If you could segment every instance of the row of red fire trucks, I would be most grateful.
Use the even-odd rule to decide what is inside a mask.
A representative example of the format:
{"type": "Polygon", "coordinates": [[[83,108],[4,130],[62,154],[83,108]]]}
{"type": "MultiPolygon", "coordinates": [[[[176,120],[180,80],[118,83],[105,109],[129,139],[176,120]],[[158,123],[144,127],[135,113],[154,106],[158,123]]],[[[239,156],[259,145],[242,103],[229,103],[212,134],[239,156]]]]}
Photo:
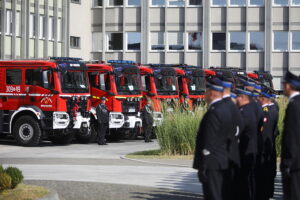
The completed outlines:
{"type": "Polygon", "coordinates": [[[215,69],[203,69],[194,66],[180,65],[140,65],[130,61],[112,60],[105,63],[85,63],[76,58],[54,57],[46,60],[0,61],[0,118],[0,135],[13,135],[18,144],[25,146],[37,146],[45,136],[54,143],[67,144],[75,137],[79,142],[87,143],[95,140],[97,132],[97,123],[96,108],[100,102],[100,97],[106,96],[109,113],[109,127],[111,135],[120,136],[124,134],[128,138],[133,139],[138,135],[142,135],[142,122],[140,113],[148,98],[153,102],[154,112],[154,127],[163,121],[163,105],[167,106],[167,110],[172,110],[176,104],[182,103],[187,96],[191,111],[195,106],[203,104],[205,89],[205,79],[209,76],[215,76],[219,71],[215,69]]]}

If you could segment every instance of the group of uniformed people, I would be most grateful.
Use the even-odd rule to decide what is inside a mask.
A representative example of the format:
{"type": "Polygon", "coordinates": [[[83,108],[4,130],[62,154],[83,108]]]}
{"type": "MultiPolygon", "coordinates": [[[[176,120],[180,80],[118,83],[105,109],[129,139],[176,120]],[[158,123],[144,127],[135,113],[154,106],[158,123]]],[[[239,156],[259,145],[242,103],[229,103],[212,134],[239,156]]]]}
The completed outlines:
{"type": "MultiPolygon", "coordinates": [[[[274,181],[276,176],[277,156],[276,158],[275,140],[278,135],[278,129],[277,127],[279,108],[274,98],[274,91],[266,86],[246,77],[239,77],[239,83],[233,92],[233,85],[235,81],[231,72],[225,72],[219,77],[215,77],[207,80],[207,88],[205,96],[205,100],[208,105],[208,109],[200,124],[197,136],[195,154],[193,167],[198,170],[198,177],[203,186],[204,198],[207,200],[268,200],[273,197],[274,191],[274,181]]],[[[281,168],[283,179],[284,200],[300,200],[300,194],[300,94],[300,77],[287,71],[284,81],[284,94],[289,97],[289,103],[287,107],[284,123],[284,128],[282,141],[281,168]]]]}
{"type": "MultiPolygon", "coordinates": [[[[109,127],[109,112],[105,104],[106,100],[104,96],[100,98],[100,102],[96,109],[97,121],[98,121],[97,125],[97,143],[100,145],[107,145],[106,141],[105,136],[109,127]]],[[[145,137],[145,143],[152,142],[151,138],[153,130],[153,125],[154,121],[153,116],[153,111],[150,100],[147,100],[147,103],[142,110],[141,114],[143,126],[143,129],[145,137]]]]}

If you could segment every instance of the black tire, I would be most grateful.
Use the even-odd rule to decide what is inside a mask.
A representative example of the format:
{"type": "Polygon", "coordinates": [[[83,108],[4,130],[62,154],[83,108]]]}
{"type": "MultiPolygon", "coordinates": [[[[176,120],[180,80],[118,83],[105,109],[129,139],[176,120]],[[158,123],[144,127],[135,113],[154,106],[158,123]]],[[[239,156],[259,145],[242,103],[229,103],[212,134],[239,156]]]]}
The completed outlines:
{"type": "Polygon", "coordinates": [[[76,138],[79,143],[83,144],[87,144],[93,142],[95,142],[96,141],[97,135],[96,129],[94,124],[91,124],[91,128],[89,129],[87,133],[77,132],[75,135],[76,138]]]}
{"type": "Polygon", "coordinates": [[[107,141],[113,142],[117,142],[121,140],[122,139],[122,135],[118,129],[110,129],[109,133],[110,131],[110,134],[108,135],[106,135],[106,138],[109,140],[107,141]]]}
{"type": "Polygon", "coordinates": [[[64,135],[66,134],[64,134],[52,136],[49,138],[50,140],[53,144],[66,145],[71,143],[73,139],[73,134],[69,134],[71,133],[64,135]]]}
{"type": "Polygon", "coordinates": [[[137,139],[138,134],[139,135],[141,135],[141,129],[139,128],[135,128],[127,130],[126,130],[124,134],[124,139],[130,140],[134,140],[137,139]]]}
{"type": "Polygon", "coordinates": [[[16,120],[16,121],[13,126],[13,133],[14,137],[19,145],[26,146],[36,146],[41,142],[42,138],[42,133],[41,128],[39,123],[34,117],[30,116],[26,115],[28,116],[22,116],[16,120]]]}

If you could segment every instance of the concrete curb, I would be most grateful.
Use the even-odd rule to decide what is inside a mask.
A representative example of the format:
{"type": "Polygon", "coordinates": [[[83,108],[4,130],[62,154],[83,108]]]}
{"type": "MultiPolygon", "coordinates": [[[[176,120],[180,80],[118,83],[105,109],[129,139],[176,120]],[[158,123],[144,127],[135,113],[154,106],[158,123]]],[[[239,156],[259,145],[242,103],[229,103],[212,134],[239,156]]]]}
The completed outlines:
{"type": "Polygon", "coordinates": [[[133,161],[145,163],[155,164],[169,166],[177,167],[192,168],[191,166],[183,165],[175,164],[171,164],[159,162],[148,161],[135,159],[129,158],[128,158],[125,156],[120,156],[121,160],[122,159],[133,161]]]}
{"type": "Polygon", "coordinates": [[[50,190],[49,194],[42,198],[37,199],[39,200],[60,200],[59,195],[58,196],[57,192],[50,190]]]}

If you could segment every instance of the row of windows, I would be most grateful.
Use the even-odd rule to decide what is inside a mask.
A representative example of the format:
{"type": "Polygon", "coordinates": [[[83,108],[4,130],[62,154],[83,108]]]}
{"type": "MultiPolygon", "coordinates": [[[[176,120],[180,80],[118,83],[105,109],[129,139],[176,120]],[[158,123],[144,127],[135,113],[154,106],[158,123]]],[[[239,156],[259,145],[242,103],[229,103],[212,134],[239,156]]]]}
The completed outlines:
{"type": "MultiPolygon", "coordinates": [[[[254,6],[264,6],[265,2],[265,0],[211,0],[211,5],[214,6],[227,6],[227,4],[230,6],[247,6],[245,5],[254,6]]],[[[201,6],[203,0],[155,0],[151,0],[151,6],[163,6],[167,5],[171,7],[181,7],[185,6],[186,2],[187,1],[187,5],[190,6],[201,6]]],[[[141,0],[126,0],[126,2],[122,0],[109,0],[108,5],[109,6],[123,6],[124,2],[126,6],[141,6],[141,0]]],[[[300,5],[300,0],[273,0],[273,5],[276,6],[288,6],[289,4],[294,5],[300,5]]],[[[103,0],[93,0],[93,7],[99,7],[103,6],[103,0]]]]}
{"type": "MultiPolygon", "coordinates": [[[[264,51],[265,47],[265,33],[263,32],[247,32],[228,32],[228,34],[221,32],[212,32],[212,50],[219,51],[224,51],[227,49],[231,51],[245,51],[246,49],[250,51],[264,51]],[[229,38],[227,44],[227,37],[229,38]]],[[[166,33],[162,32],[151,32],[150,46],[150,50],[157,51],[163,50],[176,51],[185,50],[184,41],[186,39],[187,50],[195,51],[203,49],[203,38],[201,32],[191,32],[187,33],[179,32],[170,32],[166,33]]],[[[274,31],[273,36],[273,51],[300,51],[300,31],[284,32],[286,31],[274,31]]],[[[123,33],[107,33],[107,50],[123,50],[123,33]]],[[[140,50],[141,42],[141,32],[127,32],[125,36],[126,46],[126,50],[140,50]]],[[[103,46],[102,39],[102,33],[98,32],[94,32],[92,36],[93,48],[92,46],[94,52],[101,51],[103,46]]]]}
{"type": "MultiPolygon", "coordinates": [[[[16,11],[15,22],[13,22],[12,11],[13,10],[7,9],[6,12],[6,25],[5,34],[10,35],[12,35],[13,26],[15,28],[16,36],[21,36],[22,32],[21,19],[21,13],[20,11],[16,11]]],[[[39,39],[45,39],[47,30],[46,24],[46,16],[44,15],[39,15],[38,21],[39,25],[39,36],[38,34],[39,39]]],[[[37,33],[35,21],[36,19],[36,14],[34,13],[30,13],[29,20],[29,37],[31,38],[35,38],[37,33]]],[[[48,39],[50,40],[54,40],[54,18],[53,16],[49,16],[48,21],[48,39]]],[[[61,41],[62,37],[62,19],[58,17],[57,21],[58,41],[61,41]]],[[[1,18],[0,21],[2,21],[1,18]]]]}

